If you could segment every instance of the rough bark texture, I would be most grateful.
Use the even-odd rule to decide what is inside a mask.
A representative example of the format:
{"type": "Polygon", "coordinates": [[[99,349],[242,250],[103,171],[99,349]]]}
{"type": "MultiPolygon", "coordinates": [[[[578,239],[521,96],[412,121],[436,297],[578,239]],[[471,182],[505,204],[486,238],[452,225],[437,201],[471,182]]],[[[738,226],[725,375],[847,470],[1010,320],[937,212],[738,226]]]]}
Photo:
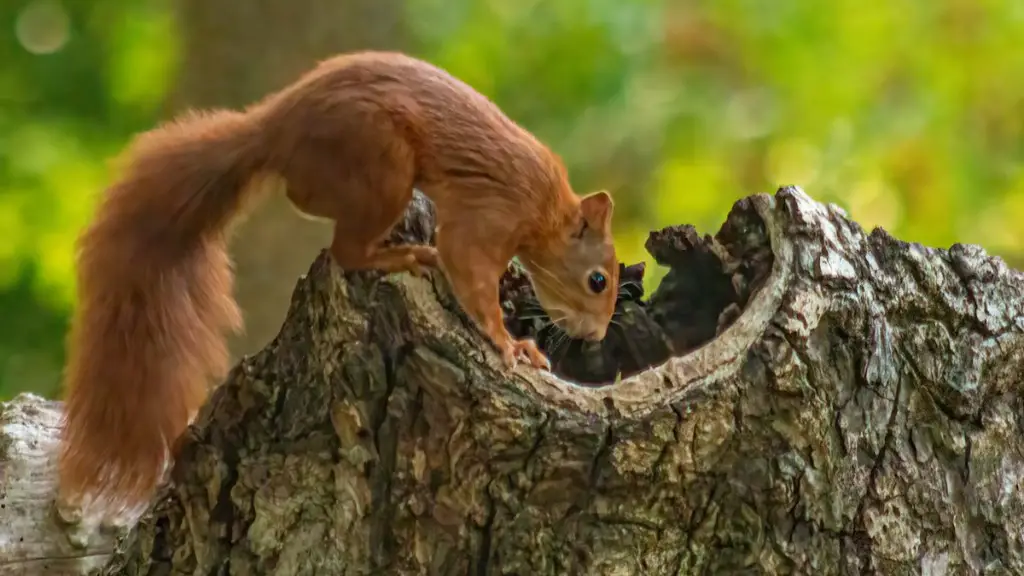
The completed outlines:
{"type": "MultiPolygon", "coordinates": [[[[1024,352],[1024,277],[975,247],[955,245],[946,252],[901,242],[879,230],[868,235],[837,209],[817,204],[796,188],[739,201],[718,236],[700,238],[687,226],[654,233],[648,248],[673,271],[645,303],[634,283],[641,269],[628,268],[615,333],[599,348],[567,347],[542,331],[560,372],[591,382],[584,386],[524,367],[510,374],[462,316],[440,276],[342,274],[322,255],[297,287],[283,330],[264,351],[243,361],[214,395],[190,431],[174,479],[153,511],[119,547],[110,572],[140,574],[1024,574],[1024,520],[1021,377],[1024,352]]],[[[504,284],[514,330],[529,334],[544,326],[524,320],[531,298],[528,288],[511,273],[504,284]]],[[[412,212],[404,235],[424,238],[431,227],[429,213],[412,212]]]]}

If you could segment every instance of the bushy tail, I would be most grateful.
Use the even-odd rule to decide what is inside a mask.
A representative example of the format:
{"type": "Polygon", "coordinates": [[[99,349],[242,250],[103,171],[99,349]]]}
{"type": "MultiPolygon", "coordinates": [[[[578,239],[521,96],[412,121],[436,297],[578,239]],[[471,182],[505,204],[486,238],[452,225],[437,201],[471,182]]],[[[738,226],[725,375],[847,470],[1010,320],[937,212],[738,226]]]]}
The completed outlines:
{"type": "Polygon", "coordinates": [[[147,506],[161,480],[169,450],[204,401],[212,379],[224,376],[228,368],[227,332],[241,328],[241,316],[232,294],[233,276],[226,250],[226,228],[241,209],[249,180],[262,165],[261,137],[254,122],[241,113],[223,111],[192,115],[139,136],[129,151],[124,176],[107,191],[93,222],[79,239],[77,260],[78,300],[70,335],[65,382],[65,416],[59,466],[61,501],[114,514],[147,506]]]}

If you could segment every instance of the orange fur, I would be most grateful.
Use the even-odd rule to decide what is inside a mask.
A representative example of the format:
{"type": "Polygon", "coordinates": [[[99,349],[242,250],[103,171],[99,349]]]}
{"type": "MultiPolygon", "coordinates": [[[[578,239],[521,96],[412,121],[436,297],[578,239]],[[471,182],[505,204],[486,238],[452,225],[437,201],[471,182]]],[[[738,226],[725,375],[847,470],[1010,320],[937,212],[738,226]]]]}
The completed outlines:
{"type": "Polygon", "coordinates": [[[474,89],[430,64],[398,53],[362,52],[328,59],[290,86],[243,111],[195,112],[140,136],[129,149],[125,173],[108,191],[93,222],[81,236],[77,261],[79,301],[70,336],[64,433],[60,462],[61,499],[66,502],[94,501],[106,512],[145,505],[159,483],[171,448],[206,397],[209,381],[223,377],[229,365],[225,334],[241,327],[241,316],[232,297],[232,273],[226,251],[227,229],[241,211],[256,174],[277,173],[286,179],[288,199],[304,214],[336,222],[331,255],[346,270],[422,271],[422,266],[442,266],[461,305],[496,346],[510,367],[522,353],[537,367],[548,363],[532,341],[515,341],[503,326],[497,284],[510,259],[518,254],[536,284],[541,303],[567,332],[580,338],[601,339],[614,309],[618,268],[610,230],[612,203],[606,192],[580,198],[572,192],[565,169],[554,154],[474,89]],[[437,246],[381,246],[411,198],[414,185],[435,201],[438,221],[437,246]],[[592,291],[596,273],[605,275],[608,289],[592,291]]]}

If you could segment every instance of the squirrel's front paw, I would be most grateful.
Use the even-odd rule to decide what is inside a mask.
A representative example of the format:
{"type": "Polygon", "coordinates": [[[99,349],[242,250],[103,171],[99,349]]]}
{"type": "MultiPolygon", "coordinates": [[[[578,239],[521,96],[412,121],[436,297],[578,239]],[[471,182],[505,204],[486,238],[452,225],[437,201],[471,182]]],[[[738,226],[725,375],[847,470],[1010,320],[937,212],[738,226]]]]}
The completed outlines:
{"type": "Polygon", "coordinates": [[[534,340],[524,339],[510,342],[503,352],[503,360],[508,368],[514,368],[517,363],[520,356],[524,355],[531,365],[538,369],[551,370],[550,363],[547,358],[539,349],[534,340]]]}

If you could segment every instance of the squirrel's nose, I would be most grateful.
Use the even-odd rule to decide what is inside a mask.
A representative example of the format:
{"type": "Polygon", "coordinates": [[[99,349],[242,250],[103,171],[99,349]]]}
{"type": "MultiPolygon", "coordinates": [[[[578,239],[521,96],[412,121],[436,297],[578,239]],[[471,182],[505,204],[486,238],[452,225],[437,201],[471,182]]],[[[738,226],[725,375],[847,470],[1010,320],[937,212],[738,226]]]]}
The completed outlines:
{"type": "Polygon", "coordinates": [[[603,340],[606,333],[606,329],[602,327],[595,327],[583,334],[583,339],[588,341],[595,342],[603,340]]]}

